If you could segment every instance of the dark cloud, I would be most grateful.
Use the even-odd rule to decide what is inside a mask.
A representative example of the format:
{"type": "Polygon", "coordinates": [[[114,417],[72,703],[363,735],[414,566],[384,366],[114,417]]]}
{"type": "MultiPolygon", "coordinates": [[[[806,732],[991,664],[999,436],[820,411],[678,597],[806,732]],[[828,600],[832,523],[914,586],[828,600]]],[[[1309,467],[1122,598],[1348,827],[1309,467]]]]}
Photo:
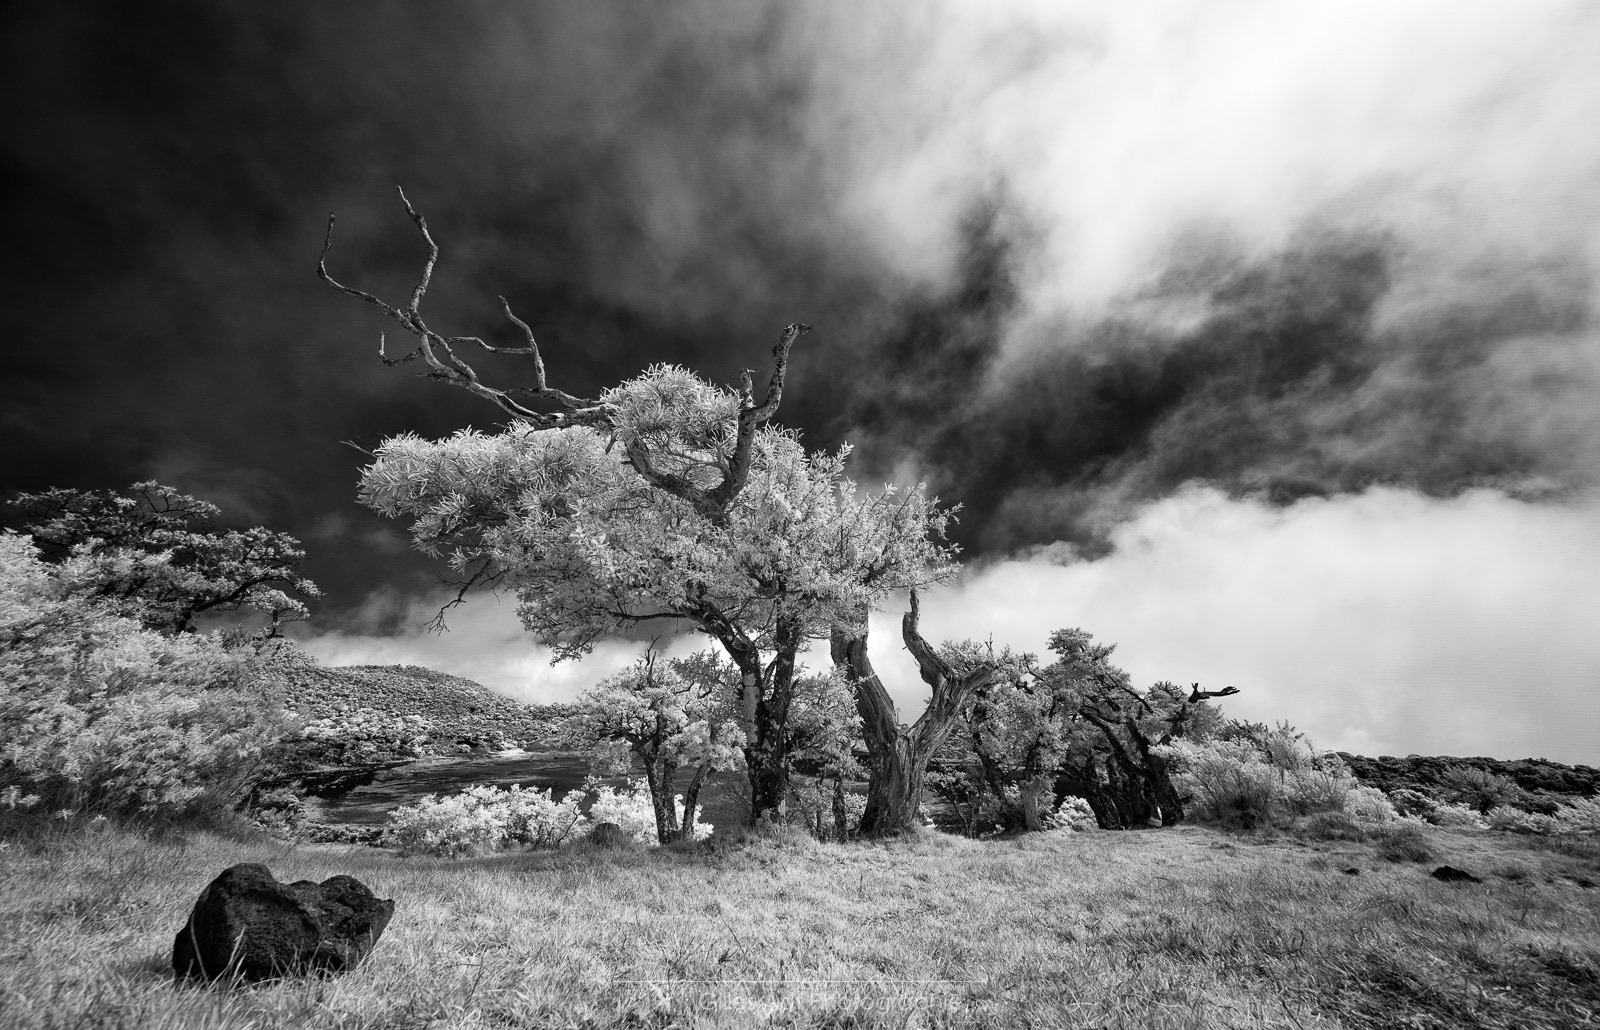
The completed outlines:
{"type": "MultiPolygon", "coordinates": [[[[1056,168],[1053,156],[943,133],[990,127],[1096,127],[1062,107],[1055,82],[1110,67],[1104,82],[1145,103],[1115,66],[1119,32],[1007,21],[995,35],[956,16],[840,21],[814,6],[730,1],[665,5],[389,4],[381,12],[334,4],[35,5],[9,26],[2,74],[11,101],[0,159],[13,345],[3,374],[0,455],[7,489],[104,488],[150,475],[313,543],[309,572],[329,593],[325,619],[390,630],[404,603],[360,607],[380,584],[418,590],[437,571],[353,500],[362,447],[401,430],[436,436],[498,416],[478,400],[384,367],[374,359],[381,318],[312,275],[329,208],[340,215],[330,266],[342,281],[394,298],[410,290],[423,251],[392,190],[403,183],[444,248],[426,310],[438,328],[515,340],[493,297],[503,292],[535,329],[557,382],[590,394],[655,361],[681,362],[725,383],[764,358],[779,326],[811,322],[783,416],[819,446],[855,442],[862,479],[919,471],[964,512],[958,538],[976,557],[1065,542],[1092,554],[1131,507],[1195,479],[1280,502],[1387,482],[1442,495],[1483,483],[1535,494],[1594,482],[1592,270],[1581,249],[1487,243],[1464,249],[1403,219],[1285,202],[1283,239],[1165,214],[1164,201],[1086,227],[1063,217],[1036,168],[1056,168]],[[1139,262],[1118,251],[1111,300],[1077,305],[1059,286],[1098,268],[1096,239],[1144,240],[1158,221],[1161,244],[1139,262]]],[[[1162,200],[1189,172],[1175,159],[1169,172],[1089,177],[1162,200]]],[[[1122,123],[1103,125],[1106,151],[1159,116],[1136,106],[1122,123]]],[[[513,360],[484,357],[479,370],[504,383],[523,374],[513,360]]]]}

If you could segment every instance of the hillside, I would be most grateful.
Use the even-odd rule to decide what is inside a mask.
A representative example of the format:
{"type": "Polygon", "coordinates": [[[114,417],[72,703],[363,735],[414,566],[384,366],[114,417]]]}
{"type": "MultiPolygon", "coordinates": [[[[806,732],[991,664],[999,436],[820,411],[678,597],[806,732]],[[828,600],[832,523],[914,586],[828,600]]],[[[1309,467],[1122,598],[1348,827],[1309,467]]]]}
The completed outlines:
{"type": "Polygon", "coordinates": [[[1484,757],[1461,757],[1409,755],[1403,758],[1391,756],[1371,758],[1340,752],[1340,756],[1362,783],[1390,792],[1406,787],[1434,795],[1450,769],[1472,768],[1507,777],[1529,794],[1565,797],[1582,796],[1593,797],[1600,793],[1600,769],[1580,765],[1570,766],[1542,759],[1501,760],[1484,757]]]}
{"type": "Polygon", "coordinates": [[[291,708],[308,718],[325,718],[365,708],[401,716],[414,715],[428,719],[434,728],[430,750],[453,751],[459,746],[535,746],[549,740],[552,721],[563,712],[560,706],[529,705],[503,696],[473,681],[417,666],[343,666],[306,668],[292,674],[286,698],[291,708]]]}

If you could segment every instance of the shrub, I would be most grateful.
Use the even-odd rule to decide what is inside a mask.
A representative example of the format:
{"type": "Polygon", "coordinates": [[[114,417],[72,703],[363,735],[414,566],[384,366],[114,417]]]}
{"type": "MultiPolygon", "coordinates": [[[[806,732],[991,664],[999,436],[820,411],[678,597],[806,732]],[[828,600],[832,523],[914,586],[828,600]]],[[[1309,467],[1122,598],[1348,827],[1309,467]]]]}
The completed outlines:
{"type": "Polygon", "coordinates": [[[1483,828],[1484,824],[1477,810],[1464,805],[1444,803],[1438,805],[1423,817],[1426,822],[1437,826],[1448,827],[1483,828]]]}
{"type": "Polygon", "coordinates": [[[1390,793],[1389,797],[1395,809],[1400,816],[1424,817],[1437,807],[1438,802],[1422,792],[1408,788],[1400,788],[1390,793]]]}
{"type": "Polygon", "coordinates": [[[1067,796],[1055,810],[1044,817],[1045,829],[1064,829],[1076,832],[1081,832],[1098,829],[1098,822],[1090,805],[1083,797],[1067,796]]]}
{"type": "Polygon", "coordinates": [[[1484,817],[1484,821],[1490,829],[1506,832],[1543,835],[1556,831],[1557,819],[1552,816],[1527,812],[1512,806],[1501,805],[1493,808],[1484,817]]]}
{"type": "Polygon", "coordinates": [[[414,805],[391,811],[383,842],[402,851],[454,857],[488,852],[511,845],[551,848],[582,834],[583,828],[575,794],[562,803],[555,802],[550,789],[523,791],[519,784],[506,789],[478,785],[451,797],[427,796],[414,805]]]}
{"type": "Polygon", "coordinates": [[[1249,828],[1269,821],[1281,786],[1279,773],[1264,760],[1263,752],[1246,736],[1212,742],[1202,746],[1180,741],[1169,748],[1176,787],[1192,799],[1194,817],[1249,828]]]}
{"type": "Polygon", "coordinates": [[[1403,820],[1377,831],[1380,840],[1375,851],[1379,857],[1392,862],[1413,862],[1420,863],[1432,861],[1436,856],[1424,829],[1414,822],[1403,820]]]}
{"type": "Polygon", "coordinates": [[[292,726],[284,713],[270,702],[271,662],[278,652],[249,646],[228,647],[220,636],[164,636],[121,614],[107,601],[83,595],[78,589],[87,564],[77,557],[46,565],[26,535],[0,533],[0,683],[0,785],[39,797],[47,809],[73,813],[89,810],[166,816],[229,807],[267,772],[271,749],[292,726]]]}
{"type": "Polygon", "coordinates": [[[1508,777],[1470,766],[1448,768],[1441,778],[1440,785],[1445,799],[1473,808],[1480,814],[1486,814],[1493,808],[1512,804],[1523,799],[1524,791],[1508,777]]]}
{"type": "Polygon", "coordinates": [[[1357,820],[1366,823],[1390,823],[1398,817],[1398,813],[1389,796],[1377,788],[1359,785],[1349,790],[1344,802],[1344,811],[1357,820]]]}
{"type": "Polygon", "coordinates": [[[1555,815],[1557,832],[1567,834],[1600,834],[1600,797],[1595,798],[1576,798],[1561,806],[1555,815]]]}
{"type": "MultiPolygon", "coordinates": [[[[646,782],[641,778],[630,780],[625,789],[619,791],[592,778],[585,782],[584,792],[592,797],[587,814],[589,826],[605,822],[615,823],[636,842],[649,846],[660,844],[653,802],[646,782]]],[[[691,828],[692,838],[697,839],[709,836],[715,827],[700,821],[698,810],[695,821],[691,828]]],[[[676,799],[681,812],[681,797],[676,799]]]]}

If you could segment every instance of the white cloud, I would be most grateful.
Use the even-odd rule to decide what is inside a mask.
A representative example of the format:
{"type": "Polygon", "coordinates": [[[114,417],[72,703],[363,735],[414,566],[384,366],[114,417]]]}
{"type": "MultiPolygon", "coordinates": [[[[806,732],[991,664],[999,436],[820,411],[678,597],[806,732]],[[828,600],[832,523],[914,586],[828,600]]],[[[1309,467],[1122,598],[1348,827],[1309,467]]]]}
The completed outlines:
{"type": "Polygon", "coordinates": [[[1531,757],[1600,765],[1600,499],[1563,506],[1527,504],[1485,490],[1442,501],[1387,488],[1276,509],[1192,488],[1147,508],[1115,532],[1116,552],[1101,560],[1068,565],[1008,561],[979,571],[959,587],[930,596],[924,604],[925,634],[931,638],[993,634],[997,642],[1040,652],[1050,630],[1077,625],[1120,647],[1115,658],[1143,685],[1163,679],[1242,688],[1224,707],[1233,717],[1295,723],[1320,746],[1369,754],[1438,754],[1531,757]]]}
{"type": "Polygon", "coordinates": [[[1261,0],[1174,0],[1152,4],[1109,4],[1087,0],[973,3],[947,0],[917,7],[810,9],[803,16],[817,67],[810,133],[848,168],[840,203],[897,268],[936,276],[950,267],[957,216],[974,190],[1002,181],[1042,232],[1032,300],[1043,311],[1092,307],[1135,290],[1181,228],[1196,223],[1222,227],[1249,245],[1272,250],[1311,215],[1339,218],[1453,246],[1508,246],[1529,253],[1592,244],[1599,208],[1600,135],[1590,129],[1600,101],[1600,13],[1582,0],[1521,5],[1484,0],[1355,1],[1335,4],[1287,4],[1261,0]]]}
{"type": "MultiPolygon", "coordinates": [[[[416,598],[384,589],[372,593],[357,613],[346,620],[351,629],[320,634],[298,642],[326,666],[413,664],[470,679],[505,695],[533,703],[571,701],[583,689],[628,666],[643,653],[644,643],[617,639],[600,641],[592,654],[581,660],[550,665],[551,650],[534,644],[516,617],[516,602],[511,596],[475,595],[446,614],[447,633],[430,633],[424,628],[448,597],[416,598]]],[[[665,652],[677,658],[709,645],[705,639],[691,636],[675,641],[665,652]]]]}

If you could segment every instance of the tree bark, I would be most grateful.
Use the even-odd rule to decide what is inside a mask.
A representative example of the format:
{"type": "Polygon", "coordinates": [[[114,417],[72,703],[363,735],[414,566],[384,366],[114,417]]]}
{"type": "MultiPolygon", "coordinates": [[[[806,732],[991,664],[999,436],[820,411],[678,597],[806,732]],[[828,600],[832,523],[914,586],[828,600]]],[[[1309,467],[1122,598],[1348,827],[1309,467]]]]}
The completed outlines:
{"type": "Polygon", "coordinates": [[[884,837],[915,830],[921,823],[920,807],[928,762],[949,736],[965,698],[992,680],[995,670],[984,667],[959,676],[934,651],[918,632],[919,604],[913,590],[908,611],[902,621],[902,638],[918,662],[921,675],[933,691],[926,711],[910,729],[899,724],[893,701],[872,666],[868,655],[868,626],[865,612],[848,624],[833,627],[830,651],[835,664],[845,672],[854,688],[868,754],[868,798],[858,832],[864,837],[884,837]]]}

